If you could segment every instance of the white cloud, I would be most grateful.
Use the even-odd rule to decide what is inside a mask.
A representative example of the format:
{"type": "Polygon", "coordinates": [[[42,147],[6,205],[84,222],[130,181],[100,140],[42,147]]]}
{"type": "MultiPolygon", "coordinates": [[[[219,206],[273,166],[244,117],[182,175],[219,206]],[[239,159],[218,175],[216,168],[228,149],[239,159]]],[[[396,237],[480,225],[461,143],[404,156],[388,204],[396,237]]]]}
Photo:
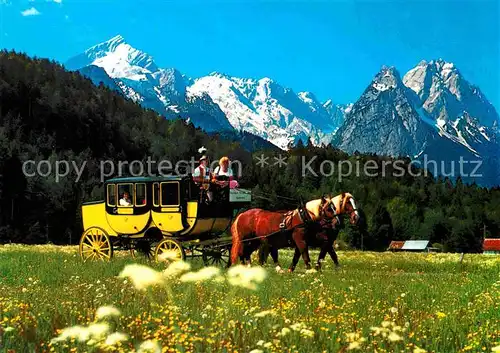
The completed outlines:
{"type": "Polygon", "coordinates": [[[42,14],[35,8],[33,7],[31,8],[21,12],[22,16],[36,16],[42,14]]]}
{"type": "Polygon", "coordinates": [[[53,2],[61,4],[62,2],[62,0],[53,0],[53,2]]]}

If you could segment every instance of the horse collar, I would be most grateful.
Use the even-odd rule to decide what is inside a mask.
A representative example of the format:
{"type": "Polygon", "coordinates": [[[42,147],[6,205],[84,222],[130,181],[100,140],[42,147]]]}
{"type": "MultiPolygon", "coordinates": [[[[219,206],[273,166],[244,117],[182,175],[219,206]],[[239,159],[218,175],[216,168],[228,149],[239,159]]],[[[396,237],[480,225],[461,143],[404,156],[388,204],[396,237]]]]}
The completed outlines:
{"type": "Polygon", "coordinates": [[[301,222],[306,223],[310,220],[311,220],[308,210],[303,207],[299,207],[298,210],[298,212],[301,222]]]}

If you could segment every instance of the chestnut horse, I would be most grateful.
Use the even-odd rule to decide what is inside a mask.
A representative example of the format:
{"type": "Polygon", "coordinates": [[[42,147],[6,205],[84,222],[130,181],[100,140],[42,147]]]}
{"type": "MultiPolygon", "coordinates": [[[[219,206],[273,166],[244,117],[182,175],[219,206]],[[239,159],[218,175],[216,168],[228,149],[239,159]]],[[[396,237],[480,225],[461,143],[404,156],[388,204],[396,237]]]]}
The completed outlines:
{"type": "MultiPolygon", "coordinates": [[[[260,244],[268,244],[272,248],[277,249],[290,246],[294,244],[302,249],[304,247],[303,240],[295,237],[295,230],[301,227],[304,227],[306,223],[315,222],[327,217],[333,217],[334,213],[330,199],[323,197],[320,199],[312,200],[294,210],[289,211],[285,213],[269,211],[261,209],[250,209],[238,215],[233,223],[231,227],[232,240],[231,259],[231,264],[236,264],[239,258],[244,262],[251,252],[260,244]],[[244,245],[247,245],[246,250],[244,245]]],[[[309,263],[308,253],[301,252],[306,263],[309,263]]]]}
{"type": "MultiPolygon", "coordinates": [[[[305,232],[306,242],[309,246],[319,247],[320,251],[315,267],[318,272],[321,268],[321,262],[323,261],[327,254],[329,254],[336,267],[340,267],[337,255],[334,248],[334,244],[340,230],[340,219],[337,215],[333,220],[322,220],[319,224],[315,224],[303,230],[297,230],[305,232]]],[[[292,263],[289,268],[289,272],[293,272],[300,258],[300,251],[296,248],[293,256],[292,263]]]]}
{"type": "Polygon", "coordinates": [[[271,250],[272,257],[277,265],[277,249],[292,246],[303,257],[306,267],[310,269],[310,262],[306,238],[305,227],[325,219],[332,219],[338,215],[348,212],[351,216],[351,222],[355,223],[359,216],[352,195],[344,193],[334,198],[326,197],[308,202],[304,205],[288,213],[267,211],[262,209],[251,209],[239,215],[231,226],[231,231],[233,244],[231,252],[231,264],[235,264],[239,258],[243,261],[250,258],[250,254],[262,244],[268,244],[271,250]]]}
{"type": "MultiPolygon", "coordinates": [[[[341,220],[340,216],[345,215],[349,216],[351,223],[363,228],[364,221],[362,215],[362,210],[358,209],[356,202],[351,194],[344,193],[334,198],[330,197],[327,199],[331,200],[331,207],[333,214],[316,222],[309,222],[303,227],[299,227],[294,230],[294,238],[300,240],[302,247],[295,246],[295,251],[291,266],[289,268],[290,273],[294,270],[300,257],[309,246],[320,247],[320,253],[316,265],[316,269],[320,270],[321,262],[328,253],[338,267],[338,258],[334,249],[334,243],[340,230],[341,220]]],[[[259,253],[259,260],[260,264],[265,263],[269,253],[266,253],[265,248],[259,243],[253,243],[245,244],[244,257],[250,259],[250,254],[260,246],[259,253]]],[[[275,265],[279,266],[278,259],[277,249],[267,246],[268,249],[274,261],[275,265]]],[[[308,256],[308,250],[304,253],[308,256]]],[[[311,267],[306,264],[307,269],[311,267]]]]}
{"type": "MultiPolygon", "coordinates": [[[[335,218],[331,219],[324,219],[317,223],[296,231],[303,234],[297,234],[297,238],[304,238],[306,245],[319,245],[320,251],[316,265],[318,271],[321,267],[321,262],[328,253],[334,262],[336,266],[339,266],[337,254],[334,249],[334,242],[338,234],[341,221],[340,216],[345,215],[349,216],[350,223],[356,225],[360,225],[361,213],[356,204],[354,197],[349,193],[343,193],[333,198],[330,198],[334,207],[335,218]]],[[[293,272],[298,262],[302,250],[296,247],[291,266],[289,268],[289,272],[293,272]]],[[[306,263],[306,268],[310,268],[306,263]]]]}

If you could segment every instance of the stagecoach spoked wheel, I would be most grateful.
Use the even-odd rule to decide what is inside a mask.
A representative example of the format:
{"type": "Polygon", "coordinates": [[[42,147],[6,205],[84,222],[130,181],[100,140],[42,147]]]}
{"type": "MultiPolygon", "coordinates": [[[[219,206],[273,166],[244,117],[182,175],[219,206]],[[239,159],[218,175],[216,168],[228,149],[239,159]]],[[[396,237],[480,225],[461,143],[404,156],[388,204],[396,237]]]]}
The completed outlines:
{"type": "Polygon", "coordinates": [[[217,266],[228,267],[229,263],[229,248],[211,248],[209,249],[204,249],[202,255],[203,261],[206,266],[217,266]]]}
{"type": "Polygon", "coordinates": [[[81,257],[84,261],[91,260],[110,260],[113,255],[113,248],[112,244],[108,235],[103,229],[96,227],[91,227],[84,232],[81,238],[79,246],[79,252],[81,257]]]}
{"type": "Polygon", "coordinates": [[[153,260],[155,257],[155,248],[151,242],[147,240],[138,240],[138,241],[132,244],[130,249],[130,253],[133,258],[143,258],[147,260],[153,260]]]}
{"type": "Polygon", "coordinates": [[[185,260],[186,255],[184,249],[180,243],[174,239],[170,239],[166,238],[159,242],[155,249],[155,260],[157,261],[170,263],[176,261],[185,260]]]}

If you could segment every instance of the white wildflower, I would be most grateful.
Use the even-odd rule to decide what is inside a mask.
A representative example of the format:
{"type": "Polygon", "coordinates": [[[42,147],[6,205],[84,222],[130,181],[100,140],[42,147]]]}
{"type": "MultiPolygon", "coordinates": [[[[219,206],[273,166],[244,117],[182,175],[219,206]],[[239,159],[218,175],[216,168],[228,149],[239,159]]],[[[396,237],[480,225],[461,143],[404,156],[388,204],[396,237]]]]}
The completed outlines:
{"type": "Polygon", "coordinates": [[[200,270],[196,272],[190,272],[185,274],[180,277],[181,282],[197,282],[202,281],[209,280],[216,276],[220,274],[220,269],[216,267],[205,267],[200,270]]]}
{"type": "Polygon", "coordinates": [[[181,274],[182,273],[190,270],[192,266],[188,263],[184,261],[180,260],[181,261],[176,261],[171,263],[163,272],[164,275],[168,277],[174,277],[181,274]]]}
{"type": "Polygon", "coordinates": [[[229,269],[228,274],[228,280],[231,285],[236,286],[242,287],[253,290],[257,290],[257,285],[263,282],[267,275],[267,272],[263,268],[259,267],[251,267],[249,268],[241,265],[237,265],[229,269]]]}
{"type": "Polygon", "coordinates": [[[157,341],[153,340],[147,340],[143,342],[142,342],[138,349],[137,353],[160,353],[162,352],[162,348],[160,344],[157,341]]]}
{"type": "Polygon", "coordinates": [[[264,317],[270,315],[275,315],[274,311],[272,310],[266,310],[261,312],[260,312],[254,315],[256,317],[264,317]]]}
{"type": "Polygon", "coordinates": [[[112,306],[102,306],[97,309],[96,314],[96,320],[100,320],[109,317],[116,316],[114,317],[118,317],[122,314],[121,313],[116,307],[112,306]]]}
{"type": "Polygon", "coordinates": [[[109,346],[113,346],[120,342],[122,342],[128,340],[128,336],[122,333],[118,332],[114,332],[107,337],[104,343],[104,344],[109,346]]]}
{"type": "Polygon", "coordinates": [[[164,282],[164,278],[161,273],[156,271],[149,267],[143,265],[137,264],[131,264],[126,266],[119,275],[119,277],[126,277],[130,278],[132,282],[136,289],[143,290],[150,286],[157,284],[160,284],[164,282]]]}

